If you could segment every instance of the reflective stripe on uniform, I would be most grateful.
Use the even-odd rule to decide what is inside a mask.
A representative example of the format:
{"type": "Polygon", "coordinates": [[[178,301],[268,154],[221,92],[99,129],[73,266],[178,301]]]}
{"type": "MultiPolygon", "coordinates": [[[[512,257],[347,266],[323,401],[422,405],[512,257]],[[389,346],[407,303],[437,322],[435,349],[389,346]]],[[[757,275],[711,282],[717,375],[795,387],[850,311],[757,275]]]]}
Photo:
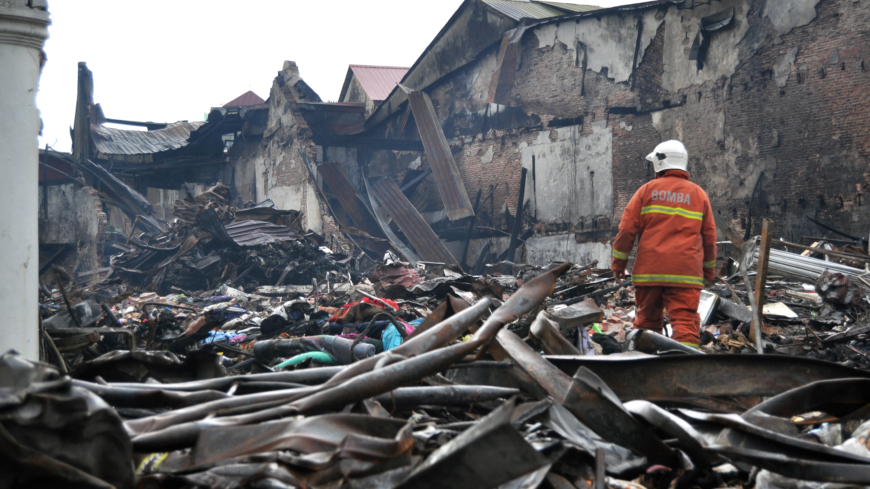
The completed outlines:
{"type": "Polygon", "coordinates": [[[646,206],[641,209],[641,215],[652,213],[656,213],[668,215],[677,215],[691,219],[703,221],[703,212],[696,212],[681,208],[653,205],[651,206],[646,206]]]}
{"type": "Polygon", "coordinates": [[[699,344],[690,342],[679,342],[682,344],[691,347],[695,349],[699,349],[699,344]]]}
{"type": "Polygon", "coordinates": [[[619,251],[614,248],[612,253],[615,258],[624,260],[628,259],[628,253],[619,252],[619,251]]]}
{"type": "Polygon", "coordinates": [[[705,262],[704,263],[704,268],[715,268],[716,265],[716,261],[714,260],[715,261],[705,262]]]}
{"type": "Polygon", "coordinates": [[[633,275],[633,283],[670,283],[693,284],[704,286],[705,284],[703,277],[672,275],[633,275]]]}

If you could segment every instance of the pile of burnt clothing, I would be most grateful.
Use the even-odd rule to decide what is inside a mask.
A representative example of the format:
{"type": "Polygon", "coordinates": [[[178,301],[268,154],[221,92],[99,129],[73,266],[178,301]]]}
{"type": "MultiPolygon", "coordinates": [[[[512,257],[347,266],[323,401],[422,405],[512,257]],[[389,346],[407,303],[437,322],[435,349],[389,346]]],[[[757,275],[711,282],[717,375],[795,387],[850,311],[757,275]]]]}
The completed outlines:
{"type": "Polygon", "coordinates": [[[300,214],[296,211],[281,211],[268,201],[247,209],[236,209],[229,205],[229,188],[220,184],[192,199],[177,201],[175,207],[176,218],[169,229],[162,233],[142,233],[130,237],[124,252],[111,258],[110,263],[115,275],[128,284],[165,295],[171,292],[183,292],[191,296],[191,291],[214,289],[229,281],[248,290],[263,285],[310,284],[313,278],[324,276],[329,271],[347,271],[352,261],[351,257],[325,251],[323,238],[312,232],[304,233],[300,227],[300,214]]]}
{"type": "MultiPolygon", "coordinates": [[[[0,468],[1,478],[22,485],[84,485],[88,487],[187,487],[440,488],[735,487],[856,487],[870,485],[870,410],[870,372],[810,358],[781,355],[716,355],[676,347],[670,338],[646,331],[629,331],[631,290],[610,282],[569,298],[558,295],[567,274],[580,275],[579,267],[563,264],[541,270],[502,300],[477,296],[473,304],[449,293],[442,302],[395,300],[371,294],[366,283],[329,283],[293,297],[259,298],[227,288],[208,306],[198,298],[187,298],[198,311],[181,322],[194,345],[183,354],[162,351],[114,351],[74,367],[67,378],[50,367],[2,358],[0,380],[0,426],[9,463],[0,468]],[[60,395],[85,400],[89,410],[32,417],[33,408],[60,395]],[[594,335],[601,335],[631,351],[596,356],[594,335]],[[53,428],[75,421],[81,431],[102,419],[94,446],[76,431],[53,428]],[[251,337],[234,344],[228,338],[245,330],[240,325],[250,326],[251,337]],[[386,331],[396,330],[402,339],[388,349],[386,331]],[[101,457],[111,442],[119,448],[110,456],[101,457]],[[46,431],[57,442],[39,443],[46,431]]],[[[165,303],[163,312],[184,313],[165,303]]]]}

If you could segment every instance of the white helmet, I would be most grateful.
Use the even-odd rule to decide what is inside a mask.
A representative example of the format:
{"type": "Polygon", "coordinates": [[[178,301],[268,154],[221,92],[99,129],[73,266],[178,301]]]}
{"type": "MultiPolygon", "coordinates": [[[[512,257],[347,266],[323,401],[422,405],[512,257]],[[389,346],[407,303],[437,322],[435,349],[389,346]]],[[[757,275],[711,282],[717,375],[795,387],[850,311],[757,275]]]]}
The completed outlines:
{"type": "Polygon", "coordinates": [[[673,169],[687,171],[688,155],[684,145],[679,140],[671,140],[663,142],[656,146],[655,150],[646,157],[647,160],[653,163],[655,172],[658,173],[666,170],[673,169]]]}

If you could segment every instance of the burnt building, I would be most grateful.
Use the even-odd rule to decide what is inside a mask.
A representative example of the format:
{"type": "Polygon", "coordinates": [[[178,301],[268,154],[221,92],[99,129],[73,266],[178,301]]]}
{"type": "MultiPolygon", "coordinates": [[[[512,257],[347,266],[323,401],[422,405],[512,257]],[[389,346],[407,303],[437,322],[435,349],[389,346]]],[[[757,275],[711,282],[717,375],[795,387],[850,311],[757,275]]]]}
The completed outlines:
{"type": "MultiPolygon", "coordinates": [[[[834,0],[765,2],[743,0],[715,2],[657,2],[543,18],[510,19],[493,14],[491,2],[466,2],[403,78],[401,85],[428,93],[471,205],[479,192],[484,196],[475,212],[478,227],[496,228],[489,237],[472,240],[466,260],[473,263],[487,243],[500,253],[509,246],[512,221],[522,192],[520,237],[527,235],[523,259],[540,264],[559,259],[581,262],[609,260],[610,246],[624,207],[635,190],[654,175],[644,156],[660,141],[675,138],[684,141],[689,151],[691,177],[709,192],[714,209],[742,231],[757,235],[761,217],[772,218],[777,234],[796,241],[825,232],[807,216],[855,236],[867,235],[868,209],[862,200],[870,139],[866,126],[870,74],[867,70],[869,10],[860,3],[834,0]]],[[[407,92],[397,87],[366,121],[368,138],[415,139],[422,130],[409,112],[407,92]]],[[[423,195],[420,211],[441,236],[455,239],[465,224],[440,214],[445,202],[431,176],[415,190],[423,195]]],[[[450,245],[455,256],[464,247],[450,245]]],[[[394,174],[401,181],[405,167],[394,174]]]]}
{"type": "MultiPolygon", "coordinates": [[[[90,130],[94,160],[143,192],[157,209],[174,198],[168,192],[221,181],[232,187],[237,203],[271,200],[281,209],[300,210],[303,228],[323,234],[332,248],[380,252],[391,245],[413,261],[449,261],[468,268],[502,259],[540,264],[556,260],[608,263],[621,213],[634,191],[655,176],[644,158],[657,143],[669,139],[682,139],[690,154],[689,172],[710,196],[714,210],[742,233],[757,234],[762,216],[774,220],[774,233],[796,242],[826,232],[808,217],[851,235],[866,236],[870,213],[862,198],[868,172],[870,92],[870,7],[851,0],[786,0],[658,1],[608,9],[550,2],[467,0],[397,83],[384,95],[367,92],[365,75],[350,67],[339,103],[326,103],[304,82],[295,63],[285,61],[264,104],[212,110],[208,122],[149,130],[182,132],[178,145],[137,156],[120,147],[107,154],[101,128],[90,130]]],[[[126,137],[112,132],[109,139],[123,142],[126,137]]]]}

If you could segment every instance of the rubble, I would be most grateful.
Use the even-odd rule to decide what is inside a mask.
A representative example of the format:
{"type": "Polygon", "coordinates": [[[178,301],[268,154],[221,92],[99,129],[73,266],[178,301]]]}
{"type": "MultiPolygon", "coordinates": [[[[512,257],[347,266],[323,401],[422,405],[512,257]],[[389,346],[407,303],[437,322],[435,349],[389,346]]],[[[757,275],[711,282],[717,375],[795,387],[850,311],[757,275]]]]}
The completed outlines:
{"type": "MultiPolygon", "coordinates": [[[[179,202],[180,216],[164,233],[131,237],[134,249],[111,260],[120,272],[92,288],[61,281],[43,300],[49,365],[26,362],[10,352],[2,357],[0,424],[8,444],[46,460],[38,471],[31,458],[9,454],[16,483],[78,484],[89,487],[546,487],[662,487],[685,484],[701,487],[818,487],[822,484],[870,484],[870,453],[866,444],[870,373],[868,301],[863,279],[825,271],[814,285],[788,281],[771,269],[763,290],[763,356],[749,339],[749,289],[726,278],[705,290],[702,344],[699,351],[650,330],[633,330],[633,286],[614,283],[609,270],[563,263],[547,267],[489,266],[491,275],[472,276],[446,264],[404,262],[391,253],[364,271],[355,257],[345,260],[317,249],[317,242],[297,231],[249,246],[220,237],[241,212],[223,202],[219,186],[195,201],[179,202]],[[34,442],[38,426],[20,421],[24,404],[45,395],[86,397],[107,424],[102,436],[121,448],[97,463],[73,457],[78,445],[64,442],[74,433],[55,431],[56,445],[34,442]],[[128,330],[135,345],[107,333],[128,330]],[[214,266],[197,269],[196,262],[214,256],[214,266]]],[[[79,423],[72,411],[56,414],[57,423],[79,423]]]]}

